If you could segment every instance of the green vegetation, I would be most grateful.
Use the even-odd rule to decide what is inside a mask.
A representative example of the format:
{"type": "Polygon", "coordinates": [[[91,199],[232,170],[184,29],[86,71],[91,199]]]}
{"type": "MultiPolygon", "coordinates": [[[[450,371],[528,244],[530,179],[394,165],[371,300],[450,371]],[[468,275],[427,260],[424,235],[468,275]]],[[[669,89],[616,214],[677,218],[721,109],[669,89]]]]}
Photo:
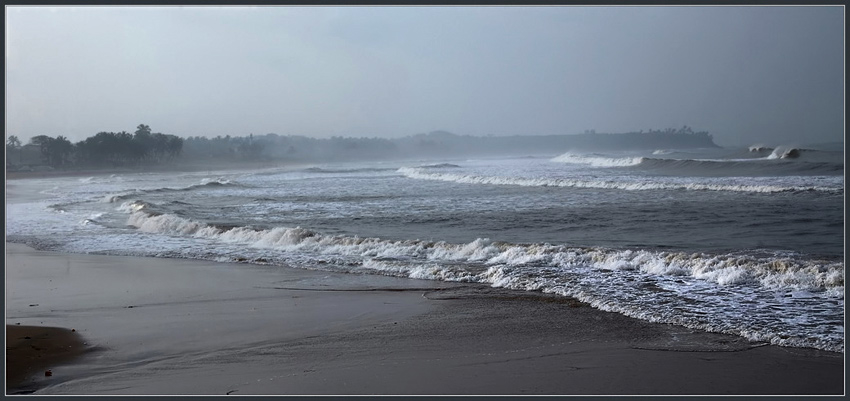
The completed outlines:
{"type": "Polygon", "coordinates": [[[138,166],[159,164],[172,161],[181,153],[184,140],[173,135],[167,135],[160,133],[152,133],[148,125],[140,124],[133,135],[126,132],[101,132],[76,144],[77,164],[95,167],[103,167],[138,166]]]}
{"type": "Polygon", "coordinates": [[[44,135],[33,137],[27,145],[21,146],[20,140],[14,134],[8,138],[6,144],[6,167],[8,171],[30,168],[35,165],[48,166],[55,169],[88,168],[142,167],[156,165],[172,161],[180,155],[184,140],[176,136],[159,133],[152,133],[149,126],[140,124],[134,134],[123,132],[100,132],[94,136],[74,144],[62,135],[55,138],[44,135]],[[39,156],[37,160],[33,160],[34,149],[39,156]]]}
{"type": "Polygon", "coordinates": [[[438,131],[399,138],[352,138],[348,137],[314,138],[300,136],[269,134],[237,137],[229,135],[210,138],[199,136],[185,138],[153,132],[149,126],[141,123],[133,134],[126,132],[101,132],[75,144],[62,136],[54,138],[44,135],[33,137],[29,144],[22,146],[19,138],[11,134],[6,141],[6,171],[41,169],[83,169],[124,168],[139,169],[168,166],[203,166],[226,163],[271,164],[294,162],[320,162],[404,159],[428,157],[492,156],[513,155],[556,155],[570,150],[583,151],[606,151],[702,148],[718,147],[707,132],[694,132],[689,128],[644,131],[614,134],[598,133],[593,129],[577,135],[526,135],[478,137],[438,131]]]}

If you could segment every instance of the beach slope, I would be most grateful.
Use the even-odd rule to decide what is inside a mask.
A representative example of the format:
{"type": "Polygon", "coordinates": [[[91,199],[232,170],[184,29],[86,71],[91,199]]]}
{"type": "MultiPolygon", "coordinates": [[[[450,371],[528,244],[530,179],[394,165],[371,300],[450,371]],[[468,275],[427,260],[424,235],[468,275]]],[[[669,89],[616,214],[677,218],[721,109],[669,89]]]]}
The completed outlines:
{"type": "Polygon", "coordinates": [[[6,370],[27,377],[7,380],[7,394],[25,391],[40,394],[400,394],[605,394],[742,394],[803,395],[844,393],[844,354],[756,344],[734,336],[699,332],[675,326],[650,323],[598,310],[569,298],[537,293],[511,291],[479,285],[344,274],[269,266],[169,259],[67,254],[34,250],[21,244],[6,244],[6,315],[7,333],[6,370]],[[41,364],[34,370],[22,370],[21,358],[15,355],[25,325],[52,332],[42,345],[54,347],[85,345],[54,364],[41,364]],[[41,369],[53,369],[49,377],[41,369]]]}

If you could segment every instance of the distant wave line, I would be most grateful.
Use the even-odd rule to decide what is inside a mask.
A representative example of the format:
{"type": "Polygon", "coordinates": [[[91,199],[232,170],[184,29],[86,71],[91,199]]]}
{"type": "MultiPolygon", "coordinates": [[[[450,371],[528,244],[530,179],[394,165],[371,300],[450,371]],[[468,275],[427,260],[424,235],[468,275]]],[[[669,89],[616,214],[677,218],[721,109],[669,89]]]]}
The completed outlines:
{"type": "Polygon", "coordinates": [[[114,194],[106,195],[103,199],[103,203],[114,203],[148,193],[175,192],[182,192],[205,188],[224,186],[239,185],[233,181],[221,178],[212,179],[210,178],[205,178],[198,184],[190,185],[186,187],[178,188],[171,188],[167,187],[163,188],[143,189],[133,189],[114,194]]]}
{"type": "Polygon", "coordinates": [[[578,180],[572,179],[537,178],[499,177],[425,172],[415,168],[404,167],[397,170],[405,176],[414,179],[431,180],[470,184],[509,185],[537,187],[562,187],[604,189],[637,190],[686,190],[709,191],[727,191],[761,193],[794,192],[818,191],[829,192],[843,192],[843,188],[834,188],[814,186],[799,186],[739,185],[708,184],[692,183],[682,184],[654,182],[631,182],[578,180]]]}

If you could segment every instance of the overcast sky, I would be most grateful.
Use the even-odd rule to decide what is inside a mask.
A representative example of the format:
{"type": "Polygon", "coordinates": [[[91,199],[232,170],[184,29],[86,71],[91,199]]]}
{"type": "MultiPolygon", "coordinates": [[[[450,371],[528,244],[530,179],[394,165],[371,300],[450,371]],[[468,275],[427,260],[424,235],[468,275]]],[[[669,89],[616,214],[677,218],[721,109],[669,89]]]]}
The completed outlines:
{"type": "Polygon", "coordinates": [[[6,7],[6,133],[27,140],[34,135],[65,136],[75,142],[103,131],[132,131],[142,122],[155,131],[185,137],[277,133],[283,135],[397,137],[438,130],[471,135],[571,134],[594,128],[598,133],[687,126],[711,132],[719,145],[785,145],[844,140],[844,11],[842,7],[204,7],[121,7],[6,7]]]}

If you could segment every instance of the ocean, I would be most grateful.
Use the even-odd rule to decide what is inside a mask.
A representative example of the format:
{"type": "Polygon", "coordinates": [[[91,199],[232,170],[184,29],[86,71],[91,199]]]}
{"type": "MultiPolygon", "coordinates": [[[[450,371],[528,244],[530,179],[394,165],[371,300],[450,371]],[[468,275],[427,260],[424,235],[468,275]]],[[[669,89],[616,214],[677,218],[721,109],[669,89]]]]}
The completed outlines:
{"type": "Polygon", "coordinates": [[[195,259],[422,279],[478,283],[524,291],[538,291],[574,297],[594,307],[644,320],[742,336],[750,340],[784,346],[844,352],[844,153],[805,149],[787,154],[781,149],[723,149],[600,152],[504,157],[319,164],[245,170],[105,174],[89,177],[57,177],[6,181],[11,190],[39,191],[43,197],[7,199],[6,241],[62,252],[195,259]]]}

